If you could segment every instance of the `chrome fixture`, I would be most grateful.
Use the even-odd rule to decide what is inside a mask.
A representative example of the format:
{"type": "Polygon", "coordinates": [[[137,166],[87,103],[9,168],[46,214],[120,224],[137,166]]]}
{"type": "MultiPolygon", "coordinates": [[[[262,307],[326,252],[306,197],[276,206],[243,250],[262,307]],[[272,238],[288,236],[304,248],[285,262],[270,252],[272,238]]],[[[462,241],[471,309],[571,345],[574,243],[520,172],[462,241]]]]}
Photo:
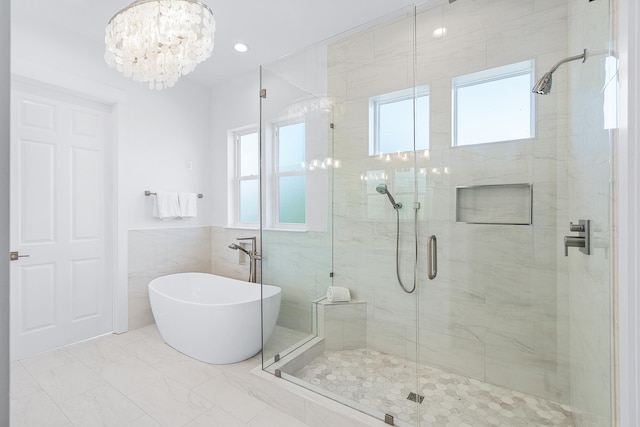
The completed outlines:
{"type": "Polygon", "coordinates": [[[574,232],[578,232],[578,236],[564,236],[564,255],[568,257],[568,247],[577,247],[583,253],[590,256],[590,220],[579,220],[579,224],[570,223],[570,231],[574,232]]]}
{"type": "MultiPolygon", "coordinates": [[[[144,194],[148,197],[154,195],[152,196],[157,196],[157,194],[156,192],[152,192],[148,190],[145,190],[144,194]]],[[[200,193],[196,196],[200,199],[201,199],[205,196],[204,195],[200,193]]]]}
{"type": "Polygon", "coordinates": [[[420,203],[418,202],[414,203],[414,209],[415,213],[414,218],[414,230],[415,252],[414,264],[413,287],[409,290],[404,284],[400,276],[399,259],[399,244],[400,234],[399,209],[403,207],[401,203],[396,203],[394,198],[389,192],[386,184],[382,183],[376,187],[376,191],[381,194],[386,194],[388,197],[396,213],[396,272],[397,280],[404,292],[409,293],[413,293],[416,288],[417,269],[418,259],[418,244],[417,223],[418,211],[420,207],[420,203]]]}
{"type": "Polygon", "coordinates": [[[435,279],[437,275],[437,239],[435,235],[431,235],[428,239],[428,278],[431,280],[435,279]]]}
{"type": "Polygon", "coordinates": [[[586,49],[584,49],[582,54],[566,58],[562,60],[555,65],[546,73],[537,82],[532,89],[532,92],[537,94],[546,95],[550,94],[552,83],[552,75],[558,68],[561,64],[568,62],[581,59],[584,64],[586,57],[586,49]]]}
{"type": "Polygon", "coordinates": [[[402,203],[396,203],[394,198],[393,197],[389,192],[386,184],[382,183],[376,187],[376,191],[381,194],[386,194],[394,208],[394,209],[398,209],[402,208],[402,203]]]}
{"type": "Polygon", "coordinates": [[[257,281],[257,260],[261,260],[261,256],[258,254],[256,246],[256,237],[246,237],[242,238],[235,238],[240,241],[247,240],[251,241],[251,248],[252,249],[248,250],[242,246],[235,243],[230,244],[228,248],[235,250],[239,250],[244,253],[249,257],[250,261],[249,282],[256,283],[257,281]]]}

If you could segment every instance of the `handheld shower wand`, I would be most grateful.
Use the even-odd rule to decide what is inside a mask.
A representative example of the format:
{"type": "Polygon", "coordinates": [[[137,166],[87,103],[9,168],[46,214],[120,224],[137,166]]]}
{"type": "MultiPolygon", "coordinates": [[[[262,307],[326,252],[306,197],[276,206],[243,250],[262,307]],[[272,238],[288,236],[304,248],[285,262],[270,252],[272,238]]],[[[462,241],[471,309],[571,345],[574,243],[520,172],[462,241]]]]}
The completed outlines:
{"type": "Polygon", "coordinates": [[[417,267],[418,253],[417,226],[417,219],[419,203],[414,204],[415,216],[414,215],[415,251],[413,283],[413,287],[409,290],[403,282],[400,275],[400,250],[399,246],[400,240],[400,230],[399,211],[402,207],[402,203],[397,203],[388,190],[387,185],[382,183],[376,187],[376,191],[381,194],[386,194],[393,207],[396,212],[396,274],[398,282],[405,293],[413,293],[416,288],[417,267]]]}
{"type": "Polygon", "coordinates": [[[393,197],[388,190],[387,185],[383,183],[381,183],[376,187],[376,191],[381,194],[386,194],[388,197],[392,205],[396,210],[402,208],[402,203],[396,203],[395,199],[393,197]]]}

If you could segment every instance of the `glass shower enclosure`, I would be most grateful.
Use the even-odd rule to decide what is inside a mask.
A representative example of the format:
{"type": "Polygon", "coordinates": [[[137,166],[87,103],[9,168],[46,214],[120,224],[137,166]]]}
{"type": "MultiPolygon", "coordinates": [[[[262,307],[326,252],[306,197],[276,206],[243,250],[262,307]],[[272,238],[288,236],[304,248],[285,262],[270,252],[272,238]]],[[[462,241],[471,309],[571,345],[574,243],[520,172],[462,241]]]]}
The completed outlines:
{"type": "Polygon", "coordinates": [[[407,8],[286,57],[261,69],[261,205],[262,283],[282,287],[282,302],[276,330],[263,346],[263,370],[397,426],[488,425],[613,426],[611,233],[611,149],[615,126],[616,60],[611,51],[610,1],[462,0],[453,3],[438,1],[407,8]],[[553,82],[547,95],[532,94],[535,83],[549,71],[553,82]]]}

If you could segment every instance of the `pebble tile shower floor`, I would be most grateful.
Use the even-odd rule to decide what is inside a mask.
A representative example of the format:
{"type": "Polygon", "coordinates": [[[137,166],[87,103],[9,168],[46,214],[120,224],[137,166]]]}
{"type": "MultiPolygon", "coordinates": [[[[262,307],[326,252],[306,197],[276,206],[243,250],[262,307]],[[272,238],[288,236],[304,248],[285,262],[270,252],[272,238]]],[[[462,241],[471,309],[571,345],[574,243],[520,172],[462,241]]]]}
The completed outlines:
{"type": "MultiPolygon", "coordinates": [[[[421,427],[479,427],[490,426],[513,427],[574,427],[570,407],[558,403],[425,366],[418,366],[419,394],[424,396],[419,415],[421,427]]],[[[409,393],[416,392],[416,364],[391,355],[365,349],[326,352],[295,374],[296,377],[350,400],[392,415],[404,425],[416,425],[418,414],[416,408],[418,404],[407,399],[409,393]]]]}

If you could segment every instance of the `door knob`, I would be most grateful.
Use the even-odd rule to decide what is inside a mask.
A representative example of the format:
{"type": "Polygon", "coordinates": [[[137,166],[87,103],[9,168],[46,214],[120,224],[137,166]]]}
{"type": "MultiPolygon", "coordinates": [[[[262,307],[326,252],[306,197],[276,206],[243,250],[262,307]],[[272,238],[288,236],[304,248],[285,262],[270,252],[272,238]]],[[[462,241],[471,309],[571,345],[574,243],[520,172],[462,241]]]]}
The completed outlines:
{"type": "Polygon", "coordinates": [[[12,251],[14,252],[10,252],[10,261],[16,261],[23,257],[28,257],[31,255],[19,255],[19,252],[17,251],[12,251]]]}

